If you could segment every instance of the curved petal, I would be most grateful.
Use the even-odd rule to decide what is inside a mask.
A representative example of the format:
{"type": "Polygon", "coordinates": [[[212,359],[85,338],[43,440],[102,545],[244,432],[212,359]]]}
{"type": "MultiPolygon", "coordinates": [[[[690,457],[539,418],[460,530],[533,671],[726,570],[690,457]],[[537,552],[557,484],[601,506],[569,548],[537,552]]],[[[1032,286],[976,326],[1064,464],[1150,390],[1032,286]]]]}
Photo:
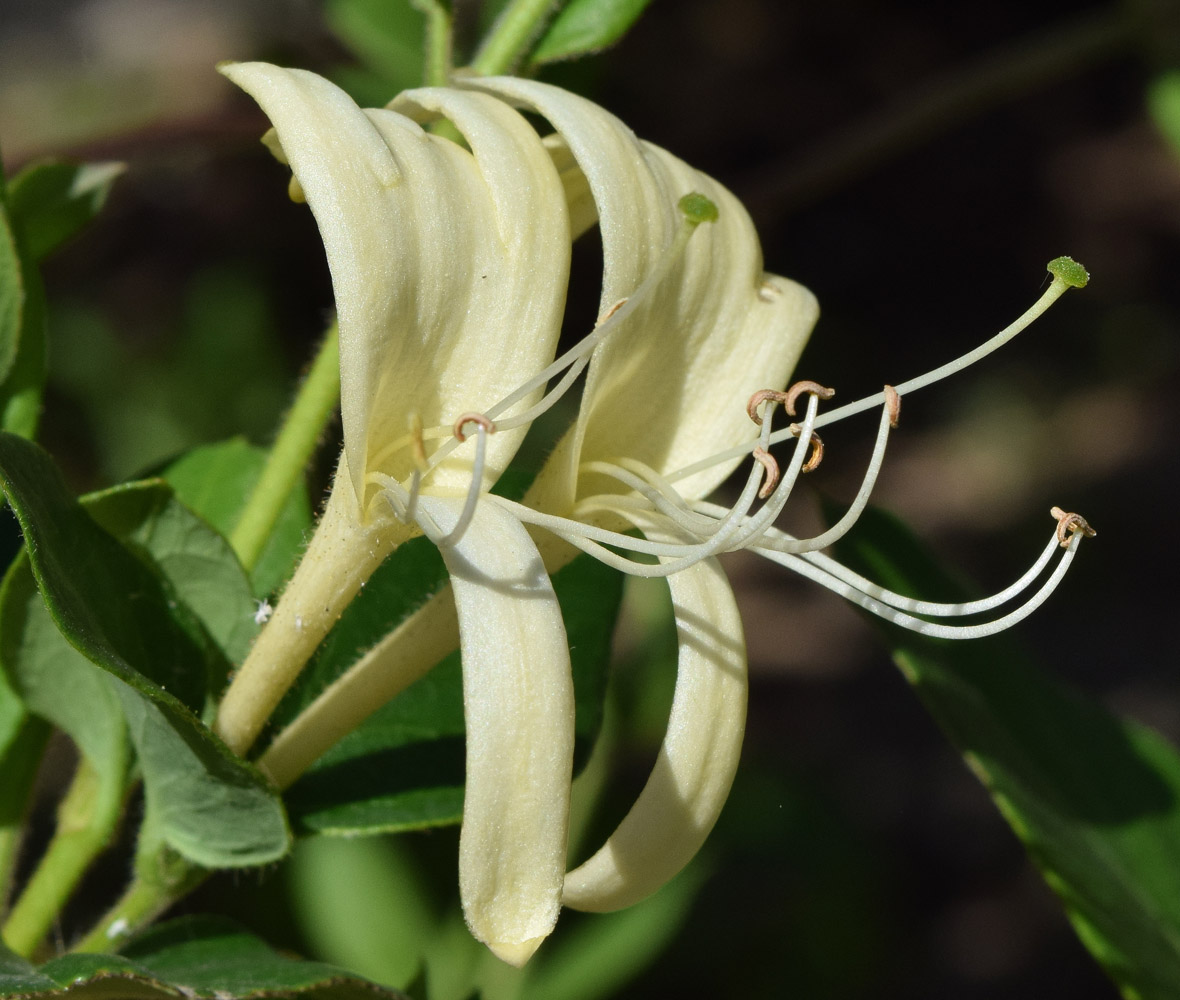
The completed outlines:
{"type": "MultiPolygon", "coordinates": [[[[519,521],[494,504],[480,503],[468,528],[456,545],[442,550],[453,586],[459,626],[467,736],[467,770],[460,852],[460,892],[470,930],[502,960],[522,966],[551,931],[558,916],[567,840],[574,729],[574,698],[565,630],[554,591],[531,539],[519,521]]],[[[419,503],[444,532],[452,530],[462,502],[423,496],[419,503]]]]}
{"type": "MultiPolygon", "coordinates": [[[[819,311],[810,292],[791,281],[763,273],[759,243],[749,217],[737,199],[720,184],[661,149],[637,139],[623,123],[593,103],[547,84],[510,78],[464,80],[462,85],[489,92],[543,114],[559,133],[585,176],[597,206],[604,251],[603,310],[635,291],[672,242],[681,221],[678,199],[691,192],[705,193],[720,209],[717,222],[698,226],[677,266],[625,323],[598,347],[589,371],[574,440],[559,452],[569,464],[627,455],[665,474],[753,437],[744,404],[755,390],[785,384],[819,311]]],[[[737,464],[734,460],[690,477],[680,485],[686,496],[704,496],[720,483],[737,464]]]]}
{"type": "Polygon", "coordinates": [[[563,903],[581,910],[608,911],[630,906],[656,891],[683,868],[698,851],[718,818],[736,772],[744,730],[747,699],[746,653],[740,619],[731,588],[718,562],[711,558],[669,577],[679,640],[678,674],[667,732],[654,769],[636,803],[601,849],[565,877],[563,903]]]}
{"type": "MultiPolygon", "coordinates": [[[[344,92],[316,74],[256,63],[223,66],[222,72],[257,100],[274,124],[279,143],[319,224],[333,278],[341,335],[342,415],[353,485],[359,497],[373,467],[400,480],[412,469],[409,448],[392,451],[391,443],[405,438],[412,413],[427,426],[448,425],[462,412],[486,408],[551,361],[559,330],[569,258],[568,216],[561,181],[540,140],[519,115],[494,101],[467,102],[463,114],[475,154],[389,110],[361,111],[344,92]],[[521,295],[536,296],[525,309],[521,295]]],[[[509,434],[488,442],[488,478],[493,479],[510,459],[521,435],[509,434]]]]}

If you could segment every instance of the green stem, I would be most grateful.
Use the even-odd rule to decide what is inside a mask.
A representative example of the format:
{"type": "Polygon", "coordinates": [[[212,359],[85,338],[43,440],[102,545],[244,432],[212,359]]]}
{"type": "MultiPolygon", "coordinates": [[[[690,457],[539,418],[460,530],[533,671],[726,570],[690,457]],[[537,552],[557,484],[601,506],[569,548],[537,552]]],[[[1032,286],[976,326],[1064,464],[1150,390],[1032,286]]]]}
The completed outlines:
{"type": "Polygon", "coordinates": [[[3,786],[0,790],[0,912],[8,899],[33,784],[50,732],[50,726],[39,718],[27,715],[20,724],[16,736],[12,738],[0,762],[0,771],[4,776],[3,786]]]}
{"type": "Polygon", "coordinates": [[[327,422],[339,401],[339,349],[338,326],[334,321],[268,456],[265,466],[231,535],[230,542],[247,573],[254,568],[292,491],[306,468],[327,422]]]}
{"type": "Polygon", "coordinates": [[[176,902],[195,889],[213,873],[183,859],[166,847],[161,847],[145,859],[137,860],[135,877],[126,892],[89,933],[71,948],[71,952],[100,953],[113,953],[131,936],[160,916],[176,902]]]}
{"type": "Polygon", "coordinates": [[[471,65],[472,70],[482,75],[495,75],[512,71],[527,52],[540,33],[558,3],[554,0],[511,0],[482,44],[471,65]]]}
{"type": "Polygon", "coordinates": [[[2,931],[4,942],[17,954],[29,957],[47,933],[79,881],[94,859],[107,845],[118,821],[122,796],[111,794],[100,775],[83,757],[68,792],[59,807],[56,833],[28,883],[11,911],[2,931]]]}
{"type": "Polygon", "coordinates": [[[449,83],[452,67],[452,41],[453,35],[451,14],[440,0],[412,0],[413,5],[426,16],[426,39],[425,84],[433,86],[445,86],[449,83]]]}

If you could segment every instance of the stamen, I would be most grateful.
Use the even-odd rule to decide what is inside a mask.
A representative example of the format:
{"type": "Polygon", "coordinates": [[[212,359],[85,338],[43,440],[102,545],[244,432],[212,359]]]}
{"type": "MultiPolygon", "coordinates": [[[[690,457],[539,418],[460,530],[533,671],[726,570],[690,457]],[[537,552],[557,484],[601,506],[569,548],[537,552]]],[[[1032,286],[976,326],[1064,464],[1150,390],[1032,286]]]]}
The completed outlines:
{"type": "MultiPolygon", "coordinates": [[[[1055,279],[1035,303],[1012,323],[982,344],[952,361],[915,378],[897,385],[894,390],[900,397],[934,383],[969,366],[1006,344],[1035,321],[1070,287],[1082,287],[1087,276],[1084,268],[1068,258],[1057,258],[1047,266],[1055,279]]],[[[722,451],[666,475],[668,482],[675,482],[717,465],[740,458],[750,453],[752,445],[744,444],[722,451]]],[[[887,396],[884,391],[824,412],[817,421],[818,428],[884,404],[887,396]]],[[[778,443],[791,435],[790,429],[786,428],[772,436],[771,443],[778,443]]]]}
{"type": "Polygon", "coordinates": [[[825,387],[814,381],[807,380],[794,383],[787,389],[783,401],[784,410],[789,416],[796,417],[795,402],[802,393],[809,393],[826,400],[831,398],[836,394],[834,389],[825,387]]]}
{"type": "Polygon", "coordinates": [[[758,409],[764,402],[771,401],[775,403],[784,403],[788,395],[782,391],[767,389],[756,391],[750,398],[746,408],[748,416],[756,425],[761,426],[763,421],[758,409]]]}
{"type": "Polygon", "coordinates": [[[1050,576],[1026,602],[1010,612],[994,620],[974,625],[943,625],[912,616],[882,602],[820,568],[815,557],[801,557],[778,553],[766,553],[769,558],[822,585],[868,611],[893,623],[924,635],[952,639],[971,639],[991,635],[1010,627],[1029,615],[1047,599],[1063,577],[1076,551],[1078,538],[1075,536],[1050,576]]]}
{"type": "MultiPolygon", "coordinates": [[[[464,506],[457,521],[449,533],[441,537],[433,536],[419,520],[424,531],[439,548],[449,547],[457,543],[464,535],[474,515],[481,493],[486,453],[486,436],[494,430],[494,424],[485,418],[474,419],[482,415],[468,413],[466,423],[475,423],[477,428],[476,452],[472,470],[472,476],[464,506]]],[[[461,425],[457,421],[456,434],[461,425]]]]}
{"type": "Polygon", "coordinates": [[[769,452],[760,447],[756,447],[752,453],[753,458],[764,466],[766,473],[765,481],[758,493],[759,499],[765,500],[772,495],[778,483],[780,476],[780,471],[777,462],[769,452]]]}
{"type": "Polygon", "coordinates": [[[901,397],[897,391],[893,386],[886,384],[884,387],[884,393],[886,408],[889,419],[889,424],[892,429],[897,429],[899,422],[901,401],[901,397]]]}
{"type": "Polygon", "coordinates": [[[486,415],[476,412],[468,412],[461,415],[455,420],[452,433],[454,437],[458,442],[466,441],[466,434],[463,428],[468,424],[475,424],[483,431],[487,433],[495,433],[496,425],[486,415]]]}
{"type": "Polygon", "coordinates": [[[1058,521],[1056,536],[1059,544],[1062,548],[1068,547],[1074,535],[1080,534],[1086,537],[1096,537],[1096,532],[1082,516],[1076,513],[1067,513],[1062,508],[1055,506],[1050,510],[1051,516],[1058,521]]]}
{"type": "MultiPolygon", "coordinates": [[[[812,432],[810,436],[811,453],[806,463],[800,470],[804,473],[810,472],[817,468],[822,460],[824,452],[823,442],[816,433],[812,432]]],[[[791,423],[787,429],[792,436],[799,437],[801,430],[800,424],[791,423]]]]}

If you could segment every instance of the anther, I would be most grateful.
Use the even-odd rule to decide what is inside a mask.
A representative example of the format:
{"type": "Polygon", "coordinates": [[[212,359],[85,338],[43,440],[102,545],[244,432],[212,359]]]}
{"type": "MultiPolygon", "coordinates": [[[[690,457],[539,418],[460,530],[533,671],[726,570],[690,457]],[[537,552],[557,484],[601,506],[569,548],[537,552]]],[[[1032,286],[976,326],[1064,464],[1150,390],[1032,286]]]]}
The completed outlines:
{"type": "Polygon", "coordinates": [[[792,417],[796,415],[795,402],[799,396],[805,393],[813,394],[822,399],[831,399],[834,395],[836,390],[825,387],[814,381],[804,380],[794,384],[787,389],[782,401],[786,413],[792,417]]]}
{"type": "MultiPolygon", "coordinates": [[[[813,431],[810,438],[811,452],[806,462],[801,469],[801,473],[809,473],[819,466],[823,458],[824,452],[824,446],[821,438],[813,431]]],[[[801,433],[801,427],[797,424],[790,424],[788,430],[796,437],[801,433]]]]}
{"type": "Polygon", "coordinates": [[[466,435],[463,428],[469,424],[476,424],[488,433],[493,433],[496,429],[494,422],[483,414],[475,412],[469,412],[461,415],[457,418],[453,426],[453,435],[460,442],[466,441],[466,435]]]}
{"type": "Polygon", "coordinates": [[[897,429],[899,422],[901,397],[893,386],[886,384],[884,388],[885,403],[889,417],[889,424],[892,429],[897,429]]]}
{"type": "Polygon", "coordinates": [[[621,308],[627,303],[629,298],[625,297],[618,300],[605,311],[599,318],[595,325],[596,329],[608,320],[621,308]]]}
{"type": "Polygon", "coordinates": [[[747,404],[747,414],[754,423],[761,426],[763,420],[757,409],[765,402],[770,401],[782,404],[787,398],[785,392],[774,390],[766,389],[755,392],[750,398],[747,404]]]}
{"type": "Polygon", "coordinates": [[[1069,546],[1072,536],[1080,532],[1085,537],[1096,537],[1096,532],[1082,516],[1076,513],[1065,512],[1062,508],[1055,506],[1050,510],[1051,516],[1058,520],[1057,538],[1060,545],[1064,548],[1069,546]]]}
{"type": "Polygon", "coordinates": [[[777,462],[771,454],[761,447],[755,447],[752,452],[752,457],[764,467],[766,474],[764,482],[758,493],[759,499],[768,499],[774,492],[780,478],[780,470],[777,462]]]}

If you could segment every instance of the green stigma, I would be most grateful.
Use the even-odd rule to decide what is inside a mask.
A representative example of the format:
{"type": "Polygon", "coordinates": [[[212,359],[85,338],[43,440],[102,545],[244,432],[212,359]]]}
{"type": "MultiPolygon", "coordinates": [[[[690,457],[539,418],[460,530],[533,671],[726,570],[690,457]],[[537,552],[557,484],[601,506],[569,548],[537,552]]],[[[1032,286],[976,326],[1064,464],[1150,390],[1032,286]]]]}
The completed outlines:
{"type": "Polygon", "coordinates": [[[678,205],[688,221],[694,225],[706,222],[714,222],[718,217],[718,210],[715,204],[703,194],[695,192],[686,195],[679,200],[678,205]]]}
{"type": "Polygon", "coordinates": [[[1047,270],[1062,281],[1069,287],[1082,288],[1088,283],[1090,275],[1083,265],[1068,256],[1061,256],[1049,262],[1047,266],[1047,270]]]}

